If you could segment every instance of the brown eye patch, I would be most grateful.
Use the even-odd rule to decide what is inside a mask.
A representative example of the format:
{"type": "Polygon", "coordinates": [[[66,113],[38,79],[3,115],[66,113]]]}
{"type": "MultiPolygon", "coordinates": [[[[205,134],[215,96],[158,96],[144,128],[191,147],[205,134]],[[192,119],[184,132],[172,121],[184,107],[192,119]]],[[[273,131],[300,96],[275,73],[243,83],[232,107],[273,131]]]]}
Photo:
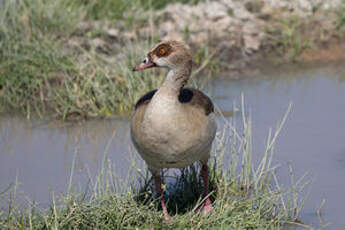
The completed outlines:
{"type": "Polygon", "coordinates": [[[163,48],[162,47],[159,51],[159,52],[161,55],[165,55],[166,54],[166,50],[163,48]]]}
{"type": "Polygon", "coordinates": [[[170,54],[171,50],[171,46],[167,44],[161,44],[163,45],[159,45],[154,51],[155,55],[158,57],[168,56],[170,54]]]}

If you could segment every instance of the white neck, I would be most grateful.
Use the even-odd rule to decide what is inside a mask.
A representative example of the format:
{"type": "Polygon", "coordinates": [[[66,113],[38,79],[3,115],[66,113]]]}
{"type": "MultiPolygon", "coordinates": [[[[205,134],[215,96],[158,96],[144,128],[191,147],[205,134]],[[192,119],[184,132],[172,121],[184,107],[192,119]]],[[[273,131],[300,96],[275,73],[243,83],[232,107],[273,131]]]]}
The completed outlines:
{"type": "Polygon", "coordinates": [[[155,122],[162,119],[166,119],[166,116],[173,116],[174,113],[178,112],[180,107],[180,103],[178,100],[178,96],[181,90],[187,82],[190,76],[191,72],[191,62],[186,65],[182,65],[180,68],[170,69],[164,82],[157,92],[154,95],[146,111],[145,118],[149,120],[154,118],[155,122]]]}
{"type": "Polygon", "coordinates": [[[192,66],[190,61],[183,65],[173,69],[170,69],[165,80],[163,84],[160,88],[159,91],[163,91],[168,92],[175,95],[176,96],[178,95],[180,91],[188,81],[191,74],[192,66]]]}

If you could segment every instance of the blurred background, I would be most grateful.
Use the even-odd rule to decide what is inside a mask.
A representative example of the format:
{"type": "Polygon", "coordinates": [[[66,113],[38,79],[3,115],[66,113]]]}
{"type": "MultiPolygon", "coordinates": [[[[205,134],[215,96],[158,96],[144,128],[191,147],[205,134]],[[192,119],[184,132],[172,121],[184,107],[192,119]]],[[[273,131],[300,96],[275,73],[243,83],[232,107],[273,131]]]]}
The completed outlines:
{"type": "MultiPolygon", "coordinates": [[[[160,86],[166,73],[163,69],[132,74],[132,66],[141,61],[147,52],[157,41],[171,39],[184,41],[191,47],[194,58],[193,80],[188,85],[200,88],[211,97],[223,115],[231,119],[244,93],[246,111],[253,121],[253,146],[254,162],[258,162],[262,156],[269,127],[274,126],[283,116],[290,102],[294,105],[275,147],[275,164],[282,166],[277,170],[279,179],[283,185],[289,184],[287,164],[293,166],[297,178],[308,172],[307,178],[311,183],[309,195],[299,216],[301,221],[323,229],[343,229],[345,225],[344,214],[345,170],[345,64],[345,0],[177,0],[173,1],[163,0],[0,0],[0,195],[5,194],[17,181],[23,196],[46,207],[50,201],[51,190],[61,194],[66,191],[71,170],[75,164],[75,183],[81,190],[87,185],[89,177],[99,171],[106,149],[110,160],[118,166],[115,170],[122,181],[128,177],[128,169],[135,164],[145,168],[130,143],[128,121],[135,103],[144,93],[160,86]]],[[[221,129],[223,124],[219,114],[218,118],[221,129]]]]}

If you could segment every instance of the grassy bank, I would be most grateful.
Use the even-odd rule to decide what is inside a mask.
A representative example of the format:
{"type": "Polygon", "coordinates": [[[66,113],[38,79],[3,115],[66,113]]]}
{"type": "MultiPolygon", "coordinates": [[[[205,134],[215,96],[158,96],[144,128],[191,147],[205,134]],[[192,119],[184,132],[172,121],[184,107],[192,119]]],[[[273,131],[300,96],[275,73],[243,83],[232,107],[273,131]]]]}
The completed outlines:
{"type": "MultiPolygon", "coordinates": [[[[34,114],[40,117],[54,117],[60,119],[68,119],[76,117],[104,117],[114,115],[128,115],[137,99],[147,91],[158,87],[162,80],[162,72],[156,71],[152,78],[153,72],[148,71],[134,75],[131,71],[132,66],[139,61],[158,39],[148,35],[147,39],[138,39],[135,34],[131,40],[122,40],[118,37],[113,37],[102,30],[103,26],[107,23],[113,23],[118,28],[125,26],[131,32],[130,24],[138,25],[143,20],[148,20],[149,14],[143,18],[135,18],[138,12],[142,12],[148,7],[160,7],[145,1],[107,1],[69,1],[65,0],[55,1],[34,0],[22,1],[9,0],[3,2],[0,11],[0,110],[4,111],[13,110],[19,110],[30,117],[34,114]],[[87,28],[87,22],[97,20],[97,25],[87,28]],[[123,18],[124,12],[128,21],[117,21],[123,18]],[[107,40],[107,45],[101,42],[107,40]]],[[[197,65],[207,62],[207,50],[202,49],[197,53],[199,61],[197,65]]]]}
{"type": "Polygon", "coordinates": [[[170,222],[164,224],[159,202],[152,193],[153,189],[152,181],[148,175],[137,168],[132,169],[126,181],[117,180],[113,168],[117,166],[107,162],[108,146],[103,157],[102,169],[96,178],[90,178],[90,183],[86,192],[78,193],[73,186],[73,166],[67,194],[60,196],[52,196],[49,208],[41,209],[33,202],[23,201],[23,205],[17,207],[14,201],[19,188],[15,187],[0,194],[5,200],[10,197],[8,210],[0,210],[0,229],[7,229],[238,229],[280,229],[285,223],[295,223],[302,207],[304,197],[299,195],[304,187],[302,178],[296,181],[291,171],[291,186],[286,188],[281,187],[275,174],[276,167],[273,163],[275,142],[287,116],[277,125],[276,130],[270,130],[267,140],[267,144],[264,153],[258,153],[252,146],[252,138],[251,121],[245,115],[244,110],[240,120],[234,119],[227,121],[224,130],[219,130],[209,164],[211,169],[210,182],[211,192],[215,213],[205,216],[196,212],[202,201],[202,181],[199,175],[200,168],[196,165],[172,175],[166,182],[165,194],[168,204],[168,210],[172,218],[170,222]],[[263,156],[254,164],[253,159],[254,153],[263,156]],[[133,187],[127,190],[124,184],[129,184],[133,187]],[[20,208],[26,206],[24,210],[20,208]]]}
{"type": "MultiPolygon", "coordinates": [[[[153,15],[156,11],[162,9],[170,2],[177,2],[192,5],[206,1],[201,0],[177,0],[171,1],[135,0],[131,1],[121,0],[78,0],[74,1],[62,0],[57,1],[49,0],[8,0],[0,2],[0,113],[13,110],[23,112],[28,118],[35,116],[42,118],[71,119],[118,116],[128,116],[136,100],[146,92],[159,86],[166,72],[157,70],[132,74],[131,69],[159,39],[157,29],[164,20],[164,15],[153,15]]],[[[321,9],[314,9],[309,21],[303,21],[297,16],[282,17],[279,10],[268,17],[267,39],[258,52],[250,56],[240,47],[228,49],[222,47],[215,49],[211,43],[220,44],[225,41],[216,40],[192,45],[195,63],[195,73],[200,73],[200,70],[207,69],[210,73],[224,69],[238,73],[249,68],[247,64],[262,59],[261,52],[265,58],[280,63],[282,56],[284,61],[309,59],[313,60],[319,57],[325,59],[336,56],[336,50],[340,59],[344,53],[337,45],[330,47],[320,56],[320,51],[330,41],[341,43],[344,33],[344,18],[345,3],[334,12],[320,16],[321,9]],[[328,18],[336,31],[331,31],[326,26],[320,27],[328,18]]],[[[250,13],[258,11],[256,5],[257,1],[253,0],[253,4],[246,6],[250,13]]],[[[184,35],[187,42],[191,32],[185,27],[184,35]]]]}

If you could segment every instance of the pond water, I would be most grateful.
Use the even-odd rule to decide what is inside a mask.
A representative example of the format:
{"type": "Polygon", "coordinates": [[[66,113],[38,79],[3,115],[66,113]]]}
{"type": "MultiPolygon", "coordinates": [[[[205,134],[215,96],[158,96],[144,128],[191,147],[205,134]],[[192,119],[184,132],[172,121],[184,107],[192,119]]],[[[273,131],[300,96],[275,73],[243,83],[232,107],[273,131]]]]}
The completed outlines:
{"type": "MultiPolygon", "coordinates": [[[[318,66],[287,66],[261,71],[254,77],[245,76],[240,80],[229,80],[224,77],[211,82],[213,94],[212,98],[221,110],[232,110],[234,101],[240,103],[242,91],[245,96],[246,105],[251,114],[253,126],[253,150],[262,154],[269,127],[274,127],[283,116],[290,102],[294,104],[276,145],[275,163],[282,165],[278,172],[279,181],[287,186],[289,180],[287,164],[291,163],[296,177],[308,172],[308,179],[313,180],[309,196],[302,211],[300,219],[317,227],[321,223],[316,213],[323,199],[326,203],[322,209],[322,221],[331,224],[324,229],[343,229],[345,225],[344,213],[345,209],[345,140],[345,67],[343,63],[318,66]]],[[[107,155],[114,163],[117,176],[125,181],[128,176],[128,171],[135,161],[142,165],[130,144],[128,121],[117,119],[60,124],[41,121],[29,121],[19,116],[8,115],[0,117],[0,193],[17,180],[24,197],[37,201],[41,206],[49,203],[51,191],[55,194],[66,192],[74,156],[76,165],[73,182],[82,189],[88,182],[89,175],[94,176],[99,170],[104,152],[109,149],[107,155]]]]}

